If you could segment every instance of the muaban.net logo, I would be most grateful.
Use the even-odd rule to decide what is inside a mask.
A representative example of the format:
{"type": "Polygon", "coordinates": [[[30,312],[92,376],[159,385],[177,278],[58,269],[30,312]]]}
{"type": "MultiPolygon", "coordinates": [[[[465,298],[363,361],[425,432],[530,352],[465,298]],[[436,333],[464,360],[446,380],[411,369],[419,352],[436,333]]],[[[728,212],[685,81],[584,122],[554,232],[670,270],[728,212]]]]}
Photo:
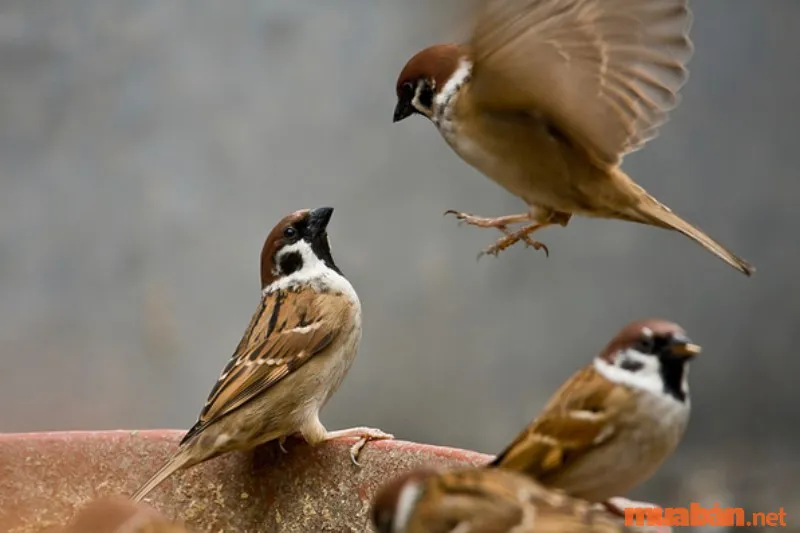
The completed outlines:
{"type": "Polygon", "coordinates": [[[667,508],[655,508],[633,507],[625,509],[625,526],[662,526],[673,527],[690,526],[694,527],[707,526],[734,527],[786,527],[786,515],[783,507],[774,512],[756,512],[748,513],[743,508],[720,507],[718,502],[712,507],[704,507],[693,502],[689,507],[667,508]]]}

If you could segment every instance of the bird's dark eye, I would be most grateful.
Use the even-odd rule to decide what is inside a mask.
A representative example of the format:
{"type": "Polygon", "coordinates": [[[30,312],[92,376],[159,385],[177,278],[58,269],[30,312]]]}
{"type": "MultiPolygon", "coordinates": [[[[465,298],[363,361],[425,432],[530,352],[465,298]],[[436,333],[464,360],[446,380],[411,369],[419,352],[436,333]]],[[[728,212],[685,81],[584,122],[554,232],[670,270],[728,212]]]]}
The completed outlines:
{"type": "Polygon", "coordinates": [[[291,239],[295,238],[297,234],[297,230],[293,227],[289,226],[284,229],[283,234],[286,239],[291,239]]]}
{"type": "Polygon", "coordinates": [[[401,91],[405,96],[412,97],[414,92],[414,88],[413,84],[409,82],[405,82],[401,87],[401,91]]]}
{"type": "Polygon", "coordinates": [[[643,337],[638,340],[635,346],[636,350],[642,353],[646,354],[650,354],[654,353],[655,345],[655,341],[653,337],[647,336],[649,337],[643,337]]]}

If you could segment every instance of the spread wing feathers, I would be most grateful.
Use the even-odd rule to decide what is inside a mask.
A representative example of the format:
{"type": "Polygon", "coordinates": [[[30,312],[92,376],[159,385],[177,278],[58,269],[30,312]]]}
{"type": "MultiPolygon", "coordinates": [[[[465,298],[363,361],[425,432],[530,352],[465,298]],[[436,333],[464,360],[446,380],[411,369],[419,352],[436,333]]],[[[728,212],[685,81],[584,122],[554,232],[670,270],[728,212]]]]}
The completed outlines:
{"type": "Polygon", "coordinates": [[[182,443],[187,441],[206,427],[232,412],[272,387],[326,348],[334,341],[343,325],[343,316],[347,316],[348,304],[345,299],[335,294],[319,293],[309,288],[294,288],[272,292],[264,296],[233,356],[222,372],[211,392],[196,424],[185,436],[182,443]]]}
{"type": "Polygon", "coordinates": [[[634,151],[656,136],[658,128],[666,121],[668,112],[678,104],[678,92],[689,76],[685,66],[694,51],[688,36],[691,17],[686,0],[486,0],[479,7],[471,44],[474,55],[472,94],[476,103],[487,109],[523,111],[543,116],[589,153],[599,164],[616,165],[626,153],[634,151]]]}
{"type": "Polygon", "coordinates": [[[490,465],[525,473],[545,483],[549,475],[557,473],[590,450],[614,438],[618,430],[611,421],[616,419],[619,412],[631,403],[630,393],[626,388],[616,386],[601,376],[590,366],[577,373],[558,390],[542,412],[490,465]]]}
{"type": "Polygon", "coordinates": [[[448,519],[441,522],[468,524],[464,529],[478,533],[506,533],[510,531],[525,533],[576,533],[580,532],[607,533],[626,531],[619,520],[614,520],[603,511],[594,509],[590,503],[572,498],[561,492],[547,489],[526,476],[503,470],[471,469],[445,472],[433,480],[424,491],[434,501],[442,502],[441,511],[448,519]]]}

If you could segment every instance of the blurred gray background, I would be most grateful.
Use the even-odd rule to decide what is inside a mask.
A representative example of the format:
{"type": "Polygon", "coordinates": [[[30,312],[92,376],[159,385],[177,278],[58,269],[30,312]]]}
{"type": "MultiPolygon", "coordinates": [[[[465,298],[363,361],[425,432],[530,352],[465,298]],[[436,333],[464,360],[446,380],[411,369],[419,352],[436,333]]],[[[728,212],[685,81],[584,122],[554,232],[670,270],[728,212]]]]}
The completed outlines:
{"type": "Polygon", "coordinates": [[[330,232],[335,258],[360,293],[365,312],[364,340],[355,366],[322,417],[329,428],[371,424],[411,440],[497,452],[533,417],[556,387],[594,354],[629,320],[655,315],[678,321],[706,350],[692,370],[694,414],[686,439],[662,472],[632,495],[678,506],[694,500],[800,515],[798,355],[794,352],[799,322],[800,151],[796,138],[800,1],[706,0],[694,2],[696,52],[682,102],[658,139],[625,160],[625,169],[661,200],[757,266],[755,278],[747,279],[681,235],[627,223],[573,219],[568,228],[547,229],[539,237],[550,246],[551,257],[521,247],[475,262],[476,253],[499,236],[493,231],[459,226],[441,213],[448,207],[492,216],[520,211],[521,203],[461,161],[423,118],[391,124],[396,76],[409,56],[429,43],[463,36],[451,22],[455,0],[437,6],[422,0],[265,0],[218,2],[210,0],[5,0],[0,3],[0,403],[0,431],[168,427],[189,428],[260,298],[257,260],[264,237],[278,219],[299,207],[336,206],[330,232]]]}

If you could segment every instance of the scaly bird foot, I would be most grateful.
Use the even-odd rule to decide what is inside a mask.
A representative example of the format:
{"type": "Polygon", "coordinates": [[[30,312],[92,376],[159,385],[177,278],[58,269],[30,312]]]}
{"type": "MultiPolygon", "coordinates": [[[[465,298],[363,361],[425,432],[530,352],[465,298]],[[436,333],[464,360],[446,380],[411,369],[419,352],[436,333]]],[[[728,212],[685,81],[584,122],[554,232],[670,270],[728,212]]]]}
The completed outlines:
{"type": "Polygon", "coordinates": [[[513,224],[530,221],[530,214],[524,214],[510,215],[498,217],[481,217],[453,210],[447,210],[444,215],[453,214],[459,221],[459,223],[466,223],[475,226],[485,228],[495,228],[506,233],[506,229],[509,224],[513,224]]]}
{"type": "Polygon", "coordinates": [[[324,440],[330,440],[340,438],[358,437],[359,439],[350,449],[350,456],[354,465],[361,466],[358,460],[359,455],[367,442],[374,440],[389,440],[394,439],[393,435],[374,428],[364,427],[356,427],[347,429],[339,430],[326,433],[324,440]]]}
{"type": "Polygon", "coordinates": [[[532,239],[528,236],[535,231],[545,226],[542,224],[532,224],[510,233],[504,231],[506,235],[487,248],[482,251],[478,254],[478,259],[487,254],[496,256],[501,252],[519,241],[523,241],[527,246],[532,247],[536,250],[544,250],[547,258],[549,255],[549,248],[543,243],[532,239]]]}
{"type": "Polygon", "coordinates": [[[394,439],[394,435],[386,433],[380,430],[372,428],[364,428],[366,431],[362,434],[360,439],[350,448],[350,454],[353,464],[360,467],[361,465],[358,461],[358,457],[365,446],[367,442],[375,440],[389,440],[394,439]]]}

